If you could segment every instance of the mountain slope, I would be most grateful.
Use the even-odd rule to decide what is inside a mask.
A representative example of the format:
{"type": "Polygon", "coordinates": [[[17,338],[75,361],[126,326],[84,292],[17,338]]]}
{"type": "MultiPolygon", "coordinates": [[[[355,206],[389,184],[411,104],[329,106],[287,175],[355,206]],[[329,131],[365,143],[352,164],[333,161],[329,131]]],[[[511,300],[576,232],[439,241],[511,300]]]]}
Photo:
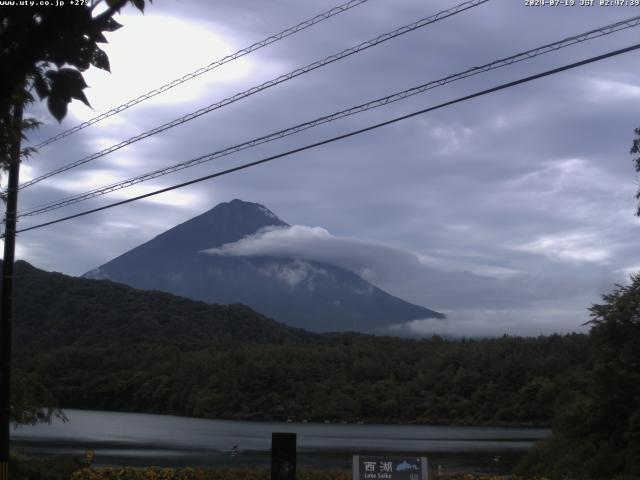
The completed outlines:
{"type": "Polygon", "coordinates": [[[203,253],[205,249],[218,248],[253,234],[266,227],[275,228],[289,226],[261,204],[233,200],[219,205],[209,211],[173,228],[86,274],[90,278],[104,278],[142,289],[164,291],[211,303],[242,303],[275,319],[294,326],[316,331],[337,331],[341,330],[382,331],[389,325],[421,318],[444,318],[439,313],[392,296],[345,269],[324,263],[290,258],[219,256],[203,253]]]}
{"type": "MultiPolygon", "coordinates": [[[[288,226],[271,212],[261,205],[248,203],[235,200],[227,204],[222,204],[188,221],[170,229],[141,245],[112,260],[97,270],[108,273],[109,278],[122,276],[130,273],[132,265],[139,270],[155,265],[160,260],[166,261],[174,257],[183,260],[185,253],[189,256],[202,250],[215,247],[234,242],[265,227],[281,227],[288,226]]],[[[84,275],[88,277],[100,277],[100,273],[95,270],[84,275]]]]}
{"type": "Polygon", "coordinates": [[[203,343],[219,340],[258,342],[315,343],[321,341],[318,335],[284,325],[269,319],[243,305],[212,305],[160,292],[147,292],[111,282],[78,278],[40,270],[23,261],[18,261],[15,266],[14,315],[14,340],[18,349],[49,349],[72,345],[131,344],[143,341],[165,341],[187,343],[203,343]]]}

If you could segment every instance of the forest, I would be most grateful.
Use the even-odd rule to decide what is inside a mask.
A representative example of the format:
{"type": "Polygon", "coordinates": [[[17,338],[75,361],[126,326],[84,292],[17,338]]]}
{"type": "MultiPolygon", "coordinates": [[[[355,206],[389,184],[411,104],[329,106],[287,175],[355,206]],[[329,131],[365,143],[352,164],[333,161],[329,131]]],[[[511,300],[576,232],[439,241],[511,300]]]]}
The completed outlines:
{"type": "Polygon", "coordinates": [[[507,337],[490,340],[447,341],[436,337],[426,340],[415,340],[341,335],[322,345],[270,344],[218,342],[207,345],[163,344],[154,343],[63,348],[45,352],[26,351],[19,355],[16,364],[60,399],[63,407],[171,414],[224,419],[323,421],[485,425],[524,425],[549,426],[555,409],[584,389],[584,378],[589,365],[589,339],[583,335],[556,336],[528,339],[507,337]]]}
{"type": "Polygon", "coordinates": [[[627,286],[619,286],[591,308],[590,333],[523,338],[506,336],[486,339],[402,338],[349,333],[317,334],[285,326],[240,305],[209,305],[158,292],[144,292],[106,281],[79,279],[42,271],[22,262],[17,265],[13,403],[15,420],[26,423],[47,420],[57,407],[171,414],[220,419],[468,425],[523,426],[552,426],[553,436],[530,451],[521,466],[521,472],[533,475],[603,478],[614,474],[634,478],[640,474],[640,274],[627,286]]]}

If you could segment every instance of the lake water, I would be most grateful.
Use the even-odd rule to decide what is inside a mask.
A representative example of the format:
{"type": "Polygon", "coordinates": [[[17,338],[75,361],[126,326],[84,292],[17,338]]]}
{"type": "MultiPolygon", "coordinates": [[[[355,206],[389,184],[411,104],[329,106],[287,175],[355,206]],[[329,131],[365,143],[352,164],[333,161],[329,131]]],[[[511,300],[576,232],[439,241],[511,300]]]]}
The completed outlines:
{"type": "Polygon", "coordinates": [[[297,432],[298,466],[314,468],[350,468],[352,454],[420,454],[428,457],[431,468],[441,467],[444,472],[472,471],[481,472],[496,472],[507,471],[535,441],[547,437],[551,432],[546,429],[516,428],[422,426],[253,422],[200,419],[172,416],[75,410],[65,410],[69,421],[65,423],[57,421],[50,425],[23,426],[11,430],[12,449],[30,455],[84,455],[87,448],[95,450],[94,464],[106,465],[219,466],[252,466],[269,467],[271,432],[297,432]],[[229,452],[237,444],[240,454],[234,457],[229,452]]]}

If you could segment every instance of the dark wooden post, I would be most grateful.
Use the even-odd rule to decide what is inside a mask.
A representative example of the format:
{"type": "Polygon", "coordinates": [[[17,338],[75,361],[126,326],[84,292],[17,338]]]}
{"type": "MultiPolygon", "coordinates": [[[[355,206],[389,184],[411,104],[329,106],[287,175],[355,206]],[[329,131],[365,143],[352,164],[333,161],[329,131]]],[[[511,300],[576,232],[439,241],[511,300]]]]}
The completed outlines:
{"type": "Polygon", "coordinates": [[[11,142],[11,160],[8,169],[8,185],[6,203],[4,243],[4,253],[2,271],[2,290],[0,300],[0,480],[9,480],[8,466],[10,445],[10,383],[13,304],[13,288],[16,222],[21,140],[22,114],[22,105],[14,106],[12,131],[7,140],[11,142]]]}
{"type": "Polygon", "coordinates": [[[296,433],[280,433],[272,432],[272,438],[271,461],[271,480],[296,480],[296,433]]]}

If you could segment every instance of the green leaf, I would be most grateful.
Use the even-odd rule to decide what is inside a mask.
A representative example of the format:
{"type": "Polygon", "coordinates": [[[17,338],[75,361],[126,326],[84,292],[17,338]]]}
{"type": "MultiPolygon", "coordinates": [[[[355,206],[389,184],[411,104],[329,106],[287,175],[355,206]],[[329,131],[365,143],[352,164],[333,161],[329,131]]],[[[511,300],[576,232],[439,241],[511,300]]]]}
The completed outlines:
{"type": "Polygon", "coordinates": [[[50,111],[59,122],[67,112],[67,104],[74,98],[80,100],[88,106],[90,105],[83,91],[87,86],[81,73],[77,70],[70,68],[63,68],[56,71],[48,71],[46,74],[51,81],[48,106],[50,111]],[[60,107],[64,103],[64,108],[60,107]]]}
{"type": "Polygon", "coordinates": [[[49,86],[45,79],[39,74],[37,74],[34,79],[34,87],[38,96],[42,99],[46,98],[49,94],[49,86]]]}
{"type": "Polygon", "coordinates": [[[83,71],[87,70],[90,66],[94,51],[98,48],[96,44],[92,41],[86,38],[76,44],[72,57],[70,57],[74,60],[68,62],[79,70],[83,71]]]}
{"type": "Polygon", "coordinates": [[[33,117],[27,117],[23,119],[22,126],[22,131],[33,130],[38,128],[42,126],[42,122],[37,119],[33,117]]]}
{"type": "Polygon", "coordinates": [[[87,85],[80,71],[70,68],[62,68],[57,71],[53,81],[52,89],[59,89],[62,91],[67,92],[72,96],[72,92],[84,89],[87,85]]]}
{"type": "Polygon", "coordinates": [[[60,122],[61,122],[67,112],[67,106],[68,102],[58,96],[50,95],[47,102],[48,108],[51,114],[60,122]]]}
{"type": "Polygon", "coordinates": [[[144,0],[131,0],[131,1],[134,5],[137,8],[142,12],[144,12],[145,4],[144,0]]]}
{"type": "Polygon", "coordinates": [[[92,33],[92,39],[97,43],[108,43],[107,39],[101,31],[97,30],[92,33]]]}
{"type": "Polygon", "coordinates": [[[82,90],[80,90],[72,94],[72,97],[81,101],[87,106],[91,108],[91,106],[86,96],[82,90]]]}
{"type": "Polygon", "coordinates": [[[101,49],[97,48],[94,52],[93,56],[91,60],[91,64],[98,68],[111,72],[110,67],[110,63],[107,54],[101,49]]]}
{"type": "Polygon", "coordinates": [[[101,30],[108,32],[112,32],[116,31],[121,28],[123,26],[113,19],[114,18],[108,17],[104,22],[104,26],[101,30]]]}
{"type": "Polygon", "coordinates": [[[37,153],[37,149],[36,149],[33,147],[25,147],[25,148],[21,150],[21,152],[20,156],[23,158],[28,158],[32,156],[33,154],[37,153]]]}

